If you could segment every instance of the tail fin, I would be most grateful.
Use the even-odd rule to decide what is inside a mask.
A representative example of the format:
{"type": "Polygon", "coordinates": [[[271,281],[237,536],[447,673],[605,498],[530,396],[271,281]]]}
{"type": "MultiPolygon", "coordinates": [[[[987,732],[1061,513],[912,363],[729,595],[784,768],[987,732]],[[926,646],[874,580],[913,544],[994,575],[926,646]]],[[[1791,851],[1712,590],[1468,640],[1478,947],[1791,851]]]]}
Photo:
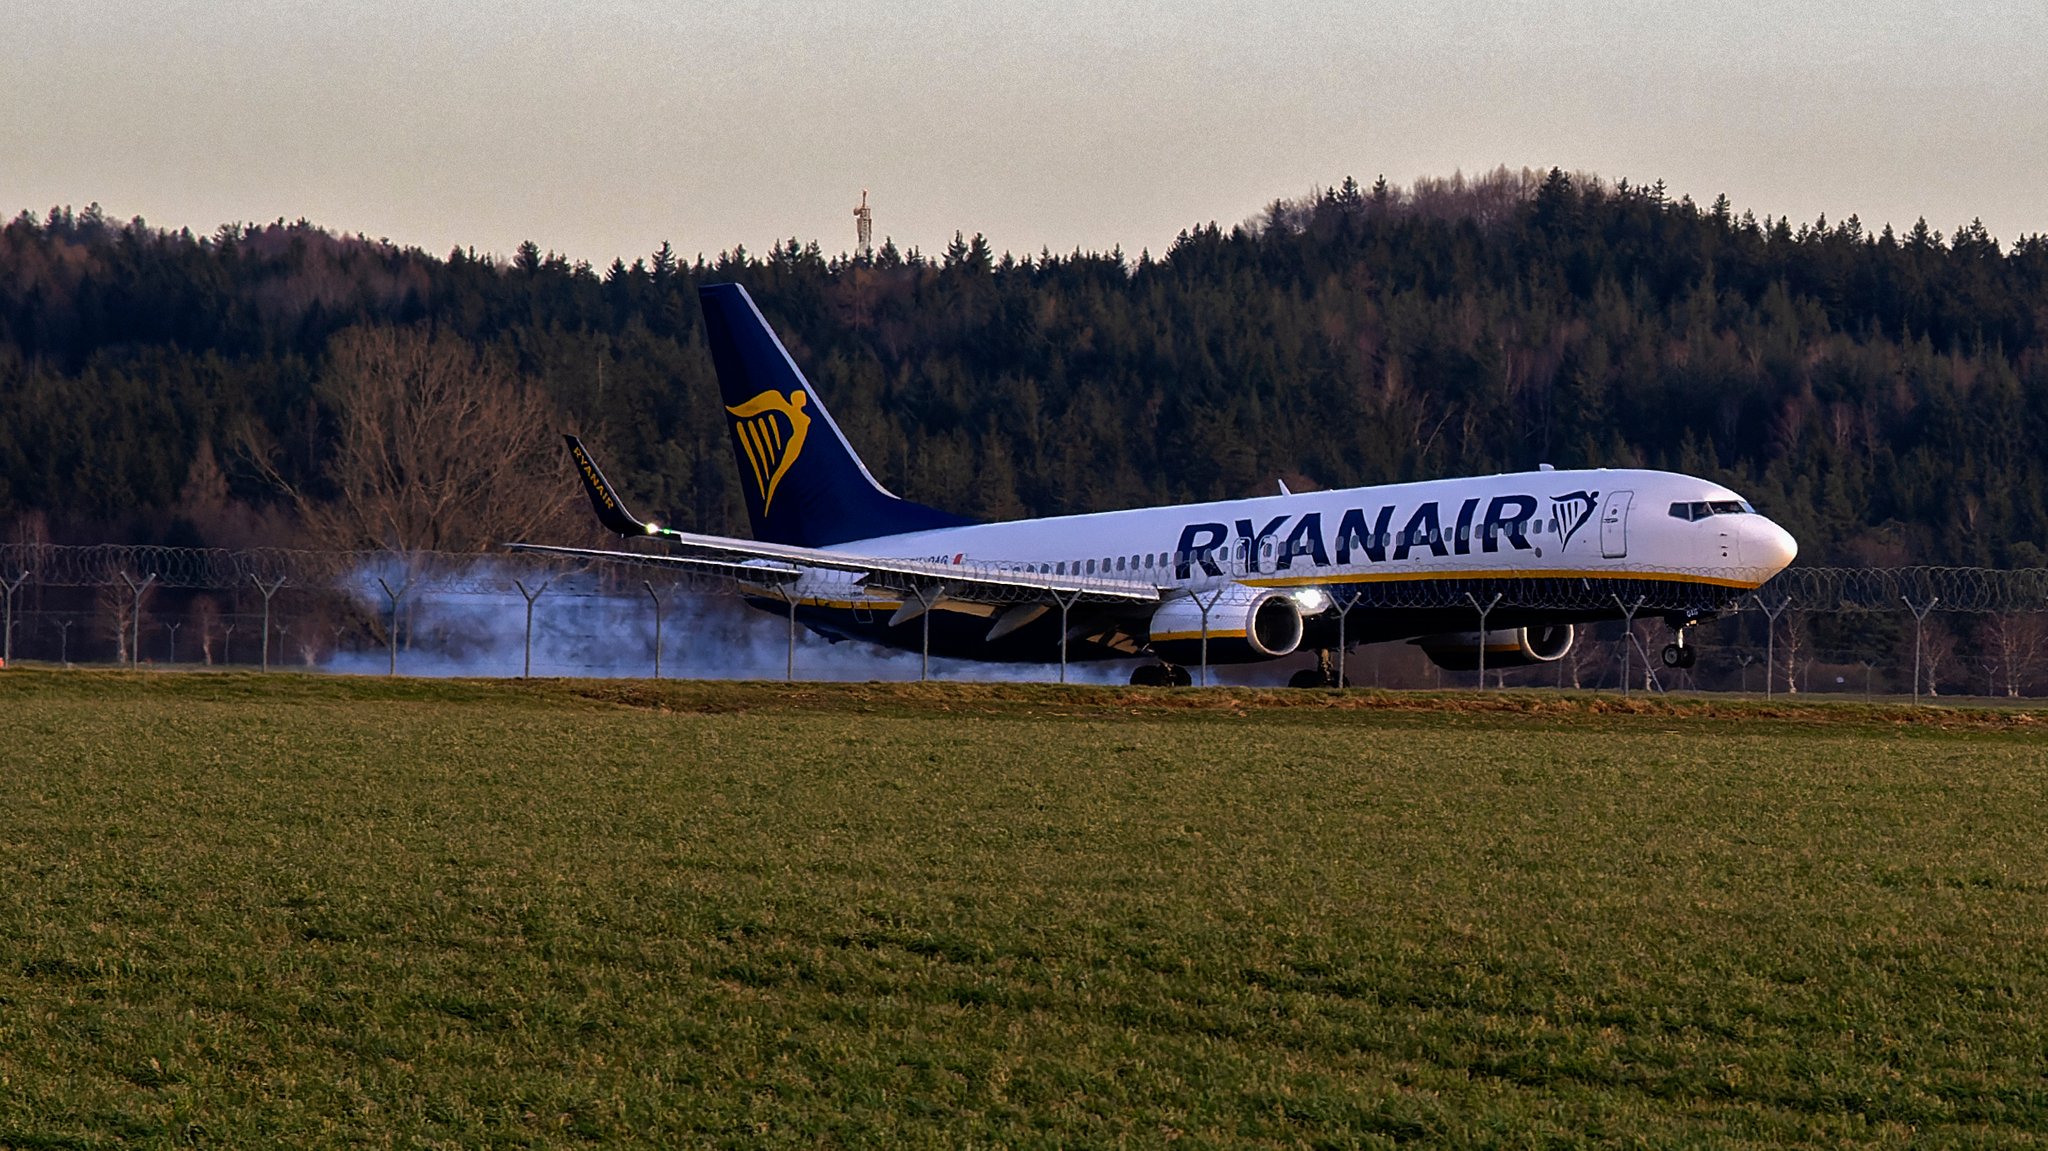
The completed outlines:
{"type": "Polygon", "coordinates": [[[812,547],[965,524],[962,518],[894,496],[878,484],[850,446],[815,393],[741,285],[728,283],[700,287],[707,336],[729,421],[738,466],[755,537],[762,541],[812,547]]]}

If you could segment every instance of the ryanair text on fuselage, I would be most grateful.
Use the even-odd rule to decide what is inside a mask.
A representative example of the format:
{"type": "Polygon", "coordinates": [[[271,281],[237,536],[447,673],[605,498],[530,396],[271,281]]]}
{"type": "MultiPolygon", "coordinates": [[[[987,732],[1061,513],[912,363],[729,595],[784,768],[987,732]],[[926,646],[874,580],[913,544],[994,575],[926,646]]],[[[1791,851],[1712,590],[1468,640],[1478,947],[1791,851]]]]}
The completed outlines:
{"type": "MultiPolygon", "coordinates": [[[[1251,519],[1189,523],[1183,527],[1175,551],[1175,578],[1189,580],[1197,564],[1210,576],[1222,576],[1225,562],[1234,553],[1245,571],[1291,570],[1299,558],[1318,566],[1352,566],[1359,556],[1374,563],[1408,559],[1416,549],[1426,549],[1432,557],[1497,553],[1501,548],[1533,550],[1528,527],[1542,505],[1534,495],[1511,494],[1464,499],[1447,525],[1439,500],[1423,500],[1403,519],[1397,518],[1397,505],[1380,505],[1370,519],[1363,508],[1347,508],[1337,519],[1334,536],[1326,536],[1322,511],[1276,516],[1261,525],[1251,519]]],[[[1580,491],[1551,499],[1562,548],[1591,517],[1599,493],[1580,491]]]]}

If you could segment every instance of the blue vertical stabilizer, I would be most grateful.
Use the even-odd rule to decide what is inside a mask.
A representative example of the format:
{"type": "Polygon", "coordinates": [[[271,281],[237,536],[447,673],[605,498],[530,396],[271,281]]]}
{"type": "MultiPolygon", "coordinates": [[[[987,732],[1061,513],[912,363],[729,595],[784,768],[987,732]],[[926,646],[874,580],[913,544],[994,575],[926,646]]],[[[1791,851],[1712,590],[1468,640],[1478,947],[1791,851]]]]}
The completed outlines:
{"type": "Polygon", "coordinates": [[[761,541],[813,547],[965,524],[971,521],[894,496],[876,483],[742,286],[727,283],[700,287],[700,301],[754,535],[761,541]]]}

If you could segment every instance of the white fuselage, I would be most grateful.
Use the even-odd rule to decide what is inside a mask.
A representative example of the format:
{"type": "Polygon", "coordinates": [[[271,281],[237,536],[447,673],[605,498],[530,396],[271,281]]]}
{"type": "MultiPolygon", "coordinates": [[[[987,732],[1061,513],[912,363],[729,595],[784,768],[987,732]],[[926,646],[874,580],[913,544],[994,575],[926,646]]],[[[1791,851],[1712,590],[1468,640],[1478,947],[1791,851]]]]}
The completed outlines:
{"type": "MultiPolygon", "coordinates": [[[[1255,586],[1309,587],[1406,580],[1503,578],[1680,580],[1734,589],[1756,588],[1790,563],[1798,551],[1792,537],[1726,487],[1695,477],[1649,469],[1533,471],[964,526],[848,542],[828,550],[874,559],[909,559],[1150,583],[1169,593],[1229,580],[1255,586]]],[[[816,571],[805,580],[804,595],[827,601],[890,603],[859,591],[851,577],[816,571]]]]}

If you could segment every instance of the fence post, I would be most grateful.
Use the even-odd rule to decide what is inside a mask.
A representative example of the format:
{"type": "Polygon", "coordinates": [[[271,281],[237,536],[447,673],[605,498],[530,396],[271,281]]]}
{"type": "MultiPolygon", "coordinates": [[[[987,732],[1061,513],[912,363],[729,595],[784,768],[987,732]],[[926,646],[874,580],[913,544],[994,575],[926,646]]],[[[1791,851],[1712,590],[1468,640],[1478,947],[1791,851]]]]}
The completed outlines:
{"type": "Polygon", "coordinates": [[[1483,691],[1485,687],[1485,657],[1487,632],[1486,621],[1490,613],[1502,599],[1502,593],[1496,592],[1492,598],[1484,607],[1480,606],[1474,594],[1466,591],[1465,596],[1478,614],[1479,624],[1477,651],[1478,688],[1483,691]]]}
{"type": "MultiPolygon", "coordinates": [[[[395,592],[383,577],[379,576],[377,580],[391,604],[391,618],[388,633],[388,648],[389,656],[388,675],[395,676],[398,630],[398,605],[400,600],[411,587],[411,579],[405,580],[395,592]]],[[[529,604],[529,635],[530,631],[530,602],[529,604]]]]}
{"type": "Polygon", "coordinates": [[[651,585],[651,581],[643,580],[643,586],[652,601],[654,612],[653,661],[653,677],[658,680],[662,678],[661,660],[662,648],[662,601],[651,585]]]}
{"type": "Polygon", "coordinates": [[[1339,690],[1348,688],[1346,636],[1346,627],[1349,611],[1353,609],[1361,596],[1360,590],[1354,588],[1349,590],[1348,596],[1341,601],[1338,632],[1338,653],[1335,685],[1339,690]]]}
{"type": "Polygon", "coordinates": [[[928,682],[929,664],[929,625],[933,600],[927,598],[927,591],[920,585],[912,590],[920,603],[921,646],[920,682],[928,682]]]}
{"type": "Polygon", "coordinates": [[[1063,596],[1057,591],[1051,592],[1060,612],[1060,648],[1059,683],[1066,684],[1068,674],[1068,644],[1069,610],[1077,601],[1081,592],[1078,588],[1070,594],[1063,596]]]}
{"type": "Polygon", "coordinates": [[[1615,593],[1612,597],[1623,613],[1625,633],[1622,648],[1623,657],[1622,682],[1622,692],[1625,697],[1630,694],[1630,651],[1636,640],[1633,634],[1633,620],[1645,601],[1646,597],[1639,595],[1632,605],[1624,603],[1619,595],[1615,593]]]}
{"type": "Polygon", "coordinates": [[[260,669],[266,673],[269,669],[269,646],[271,611],[271,600],[285,582],[285,576],[280,576],[267,586],[252,572],[250,578],[261,594],[263,599],[262,630],[260,638],[260,669]]]}
{"type": "Polygon", "coordinates": [[[536,589],[529,593],[523,581],[515,578],[514,583],[526,601],[523,678],[530,678],[531,666],[531,639],[534,605],[537,598],[547,590],[552,581],[545,581],[536,589]]]}
{"type": "Polygon", "coordinates": [[[12,627],[13,623],[12,604],[13,596],[26,581],[29,574],[25,569],[17,577],[10,581],[0,579],[0,590],[4,590],[5,608],[4,640],[0,640],[0,666],[4,666],[13,660],[12,643],[12,627]]]}
{"type": "Polygon", "coordinates": [[[1201,675],[1200,686],[1209,687],[1209,665],[1208,652],[1210,625],[1209,619],[1212,609],[1220,600],[1224,588],[1220,586],[1205,600],[1197,593],[1189,592],[1200,612],[1201,627],[1200,646],[1200,669],[1201,675]]]}
{"type": "Polygon", "coordinates": [[[176,664],[176,638],[178,629],[182,626],[182,623],[168,623],[161,624],[169,634],[169,657],[168,662],[171,666],[176,664]]]}
{"type": "Polygon", "coordinates": [[[1916,705],[1920,703],[1922,666],[1922,630],[1925,619],[1939,601],[1939,596],[1930,598],[1925,606],[1915,605],[1910,598],[1901,596],[1902,600],[1914,616],[1915,624],[1915,636],[1913,682],[1913,700],[1916,705]]]}
{"type": "Polygon", "coordinates": [[[796,610],[799,602],[793,588],[785,586],[778,589],[783,593],[787,609],[786,650],[786,682],[794,682],[794,651],[797,632],[796,625],[796,610]]]}
{"type": "Polygon", "coordinates": [[[1774,655],[1776,620],[1788,609],[1792,602],[1789,596],[1783,599],[1775,610],[1765,605],[1759,595],[1757,602],[1767,619],[1766,690],[1766,695],[1769,699],[1773,694],[1775,660],[1774,655]]]}

